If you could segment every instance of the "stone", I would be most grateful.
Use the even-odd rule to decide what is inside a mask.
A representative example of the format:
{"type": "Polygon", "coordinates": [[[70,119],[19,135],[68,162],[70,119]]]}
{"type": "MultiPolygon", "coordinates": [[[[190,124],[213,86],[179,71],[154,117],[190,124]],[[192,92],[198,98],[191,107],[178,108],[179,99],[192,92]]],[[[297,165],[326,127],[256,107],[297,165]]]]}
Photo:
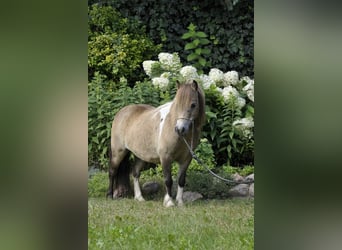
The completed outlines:
{"type": "Polygon", "coordinates": [[[150,181],[151,182],[147,182],[143,184],[142,188],[142,192],[145,194],[154,194],[158,192],[160,188],[160,186],[158,182],[154,182],[150,181]]]}
{"type": "Polygon", "coordinates": [[[249,196],[254,197],[254,183],[252,183],[249,188],[249,196]]]}
{"type": "Polygon", "coordinates": [[[239,185],[235,186],[228,191],[229,195],[236,197],[247,196],[249,193],[249,185],[247,184],[237,184],[239,185]]]}
{"type": "Polygon", "coordinates": [[[245,177],[245,180],[248,181],[253,181],[254,183],[254,174],[255,173],[251,174],[245,177]]]}
{"type": "Polygon", "coordinates": [[[236,173],[231,176],[234,181],[236,182],[240,182],[244,180],[244,178],[240,175],[237,173],[236,173]]]}
{"type": "Polygon", "coordinates": [[[204,198],[203,197],[203,195],[197,192],[185,191],[183,194],[183,198],[184,202],[192,202],[196,200],[204,198]]]}

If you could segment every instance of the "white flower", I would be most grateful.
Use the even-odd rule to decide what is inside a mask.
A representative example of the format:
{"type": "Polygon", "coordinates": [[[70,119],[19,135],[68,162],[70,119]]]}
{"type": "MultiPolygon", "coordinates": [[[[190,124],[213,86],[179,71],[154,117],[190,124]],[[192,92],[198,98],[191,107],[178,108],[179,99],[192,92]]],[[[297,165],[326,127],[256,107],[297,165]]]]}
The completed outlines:
{"type": "Polygon", "coordinates": [[[238,83],[239,79],[238,72],[234,71],[229,71],[224,74],[224,80],[223,82],[224,86],[232,85],[236,85],[238,83]]]}
{"type": "Polygon", "coordinates": [[[235,96],[237,99],[239,96],[239,94],[235,87],[230,86],[226,86],[228,87],[223,88],[222,94],[224,98],[225,101],[227,101],[232,97],[230,96],[235,96]]]}
{"type": "Polygon", "coordinates": [[[180,69],[180,74],[185,78],[188,80],[192,80],[198,78],[197,69],[195,67],[191,66],[185,66],[180,69]]]}
{"type": "Polygon", "coordinates": [[[151,76],[152,66],[154,63],[158,63],[156,61],[150,60],[146,60],[148,61],[144,61],[143,64],[143,68],[145,72],[148,76],[151,76]]]}
{"type": "MultiPolygon", "coordinates": [[[[211,85],[215,85],[215,83],[208,75],[202,74],[204,75],[200,75],[200,80],[202,83],[203,88],[205,89],[209,89],[211,85]]],[[[221,91],[222,93],[222,88],[221,91]]]]}
{"type": "Polygon", "coordinates": [[[169,83],[169,80],[167,78],[161,77],[156,77],[152,79],[152,83],[155,87],[159,87],[161,90],[165,90],[167,87],[169,83]]]}
{"type": "Polygon", "coordinates": [[[247,82],[248,84],[242,89],[247,95],[250,100],[254,102],[254,80],[249,79],[247,82]]]}
{"type": "Polygon", "coordinates": [[[237,102],[237,104],[240,109],[246,104],[246,100],[240,96],[240,95],[236,88],[235,88],[231,86],[226,86],[228,87],[223,88],[222,94],[226,102],[232,98],[233,97],[235,97],[237,102]]]}
{"type": "Polygon", "coordinates": [[[224,75],[222,71],[216,68],[212,68],[209,73],[209,77],[217,84],[215,85],[221,85],[221,83],[222,83],[224,79],[224,75]]]}
{"type": "Polygon", "coordinates": [[[251,138],[253,134],[252,129],[254,126],[254,122],[252,117],[248,117],[244,118],[237,120],[233,122],[233,126],[239,130],[242,131],[243,136],[248,137],[246,138],[251,138]]]}
{"type": "Polygon", "coordinates": [[[247,117],[239,120],[237,120],[233,122],[233,126],[239,130],[242,131],[243,136],[249,138],[249,139],[253,136],[253,132],[252,129],[254,126],[254,124],[253,117],[247,117]]]}
{"type": "Polygon", "coordinates": [[[247,117],[245,118],[244,118],[237,120],[233,122],[233,126],[240,126],[246,128],[250,128],[254,127],[254,122],[252,117],[247,117]]]}
{"type": "Polygon", "coordinates": [[[159,53],[158,58],[161,64],[161,67],[165,70],[174,72],[175,71],[179,70],[181,67],[180,59],[177,53],[173,53],[173,54],[162,52],[163,53],[159,53]]]}
{"type": "Polygon", "coordinates": [[[246,102],[246,100],[244,98],[240,97],[237,98],[237,103],[240,109],[245,106],[246,102]]]}

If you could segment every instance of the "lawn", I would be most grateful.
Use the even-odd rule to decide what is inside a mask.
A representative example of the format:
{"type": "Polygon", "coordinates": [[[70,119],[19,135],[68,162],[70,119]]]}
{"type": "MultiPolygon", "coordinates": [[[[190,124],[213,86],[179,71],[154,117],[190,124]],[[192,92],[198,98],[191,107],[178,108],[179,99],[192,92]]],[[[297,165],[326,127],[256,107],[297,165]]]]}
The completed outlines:
{"type": "Polygon", "coordinates": [[[138,202],[132,199],[108,200],[101,198],[89,198],[88,203],[88,249],[159,249],[179,249],[230,249],[254,249],[254,201],[249,199],[237,199],[219,200],[199,201],[180,207],[164,208],[161,201],[152,201],[138,202]]]}

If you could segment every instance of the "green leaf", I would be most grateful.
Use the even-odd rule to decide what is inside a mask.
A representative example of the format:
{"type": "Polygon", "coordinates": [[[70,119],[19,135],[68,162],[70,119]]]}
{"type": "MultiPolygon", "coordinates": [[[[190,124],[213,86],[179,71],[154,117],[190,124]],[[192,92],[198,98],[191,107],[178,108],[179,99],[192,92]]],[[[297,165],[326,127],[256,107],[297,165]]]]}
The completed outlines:
{"type": "Polygon", "coordinates": [[[185,50],[188,50],[196,48],[196,47],[197,46],[192,43],[187,43],[185,47],[185,50]]]}
{"type": "MultiPolygon", "coordinates": [[[[207,39],[200,39],[199,42],[201,45],[206,45],[210,43],[211,42],[207,39]]],[[[198,39],[197,38],[197,40],[198,40],[198,39]]]]}
{"type": "Polygon", "coordinates": [[[188,30],[194,31],[196,28],[196,26],[192,23],[190,23],[189,27],[188,25],[188,30]]]}
{"type": "Polygon", "coordinates": [[[210,54],[210,50],[205,48],[203,49],[202,49],[201,53],[206,55],[210,54]]]}
{"type": "Polygon", "coordinates": [[[200,40],[199,39],[195,39],[193,42],[193,43],[196,47],[200,44],[200,40]]]}
{"type": "Polygon", "coordinates": [[[193,53],[187,56],[187,58],[188,61],[191,61],[199,57],[198,56],[198,55],[194,53],[193,53]]]}
{"type": "Polygon", "coordinates": [[[201,38],[204,38],[208,36],[203,32],[196,32],[196,35],[201,38]]]}
{"type": "Polygon", "coordinates": [[[188,32],[184,34],[183,34],[181,38],[183,39],[187,39],[193,37],[194,33],[192,32],[188,32]]]}
{"type": "Polygon", "coordinates": [[[197,48],[195,51],[196,54],[200,55],[202,50],[201,48],[197,48]]]}
{"type": "Polygon", "coordinates": [[[94,142],[98,144],[99,144],[98,138],[97,137],[93,137],[92,140],[94,142]]]}
{"type": "Polygon", "coordinates": [[[201,57],[200,59],[199,57],[199,64],[203,66],[207,65],[206,64],[206,60],[205,59],[201,57]]]}

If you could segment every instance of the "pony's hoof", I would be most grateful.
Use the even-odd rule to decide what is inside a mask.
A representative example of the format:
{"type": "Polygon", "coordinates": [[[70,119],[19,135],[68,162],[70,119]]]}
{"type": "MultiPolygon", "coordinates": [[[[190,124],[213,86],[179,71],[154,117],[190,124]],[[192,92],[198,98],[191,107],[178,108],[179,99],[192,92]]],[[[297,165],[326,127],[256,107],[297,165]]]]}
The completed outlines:
{"type": "Polygon", "coordinates": [[[183,201],[179,202],[181,201],[178,201],[177,206],[182,207],[184,206],[184,202],[183,201]]]}
{"type": "Polygon", "coordinates": [[[171,207],[175,206],[175,205],[171,199],[167,200],[164,200],[163,205],[166,207],[171,207]]]}
{"type": "Polygon", "coordinates": [[[134,199],[140,202],[142,202],[146,200],[141,196],[139,197],[135,197],[134,199]]]}

